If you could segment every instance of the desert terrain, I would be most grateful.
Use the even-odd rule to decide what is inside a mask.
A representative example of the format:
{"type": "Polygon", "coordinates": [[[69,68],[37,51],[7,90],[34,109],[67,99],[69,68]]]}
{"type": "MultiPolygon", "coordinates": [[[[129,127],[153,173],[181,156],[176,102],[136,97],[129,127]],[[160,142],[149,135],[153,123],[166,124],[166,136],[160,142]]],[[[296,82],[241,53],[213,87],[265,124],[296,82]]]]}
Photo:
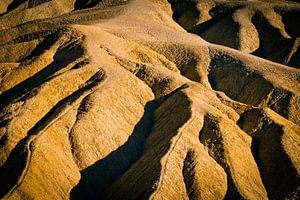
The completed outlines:
{"type": "Polygon", "coordinates": [[[63,199],[79,200],[88,199],[152,199],[156,200],[199,199],[247,199],[251,200],[266,199],[300,199],[300,3],[296,1],[270,0],[101,0],[0,0],[0,198],[9,200],[30,199],[44,200],[63,199]]]}

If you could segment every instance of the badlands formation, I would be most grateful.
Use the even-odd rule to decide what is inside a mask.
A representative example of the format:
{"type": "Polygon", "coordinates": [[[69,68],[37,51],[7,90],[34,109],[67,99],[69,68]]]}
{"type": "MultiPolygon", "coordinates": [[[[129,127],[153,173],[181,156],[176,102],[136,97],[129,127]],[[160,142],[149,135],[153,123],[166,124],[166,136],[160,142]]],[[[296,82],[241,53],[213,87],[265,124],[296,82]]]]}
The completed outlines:
{"type": "Polygon", "coordinates": [[[0,0],[0,200],[35,199],[41,200],[68,199],[74,200],[89,199],[175,199],[252,199],[300,199],[300,10],[300,4],[294,1],[221,0],[12,0],[0,0]]]}

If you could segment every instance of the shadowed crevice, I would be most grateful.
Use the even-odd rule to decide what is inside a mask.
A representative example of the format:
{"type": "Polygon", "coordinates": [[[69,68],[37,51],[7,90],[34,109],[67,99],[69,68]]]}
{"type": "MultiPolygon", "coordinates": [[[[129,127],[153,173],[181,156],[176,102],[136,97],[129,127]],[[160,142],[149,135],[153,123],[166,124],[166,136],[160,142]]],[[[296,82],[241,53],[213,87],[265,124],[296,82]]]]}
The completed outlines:
{"type": "Polygon", "coordinates": [[[300,66],[300,45],[299,45],[296,51],[292,56],[290,59],[288,64],[286,64],[295,68],[298,68],[299,70],[300,66]]]}
{"type": "Polygon", "coordinates": [[[227,96],[234,100],[239,101],[246,104],[255,105],[259,105],[267,96],[271,92],[274,87],[271,83],[258,73],[254,71],[250,71],[242,62],[230,56],[221,54],[214,56],[211,60],[210,66],[210,70],[208,76],[209,81],[213,89],[224,92],[227,96]],[[261,84],[264,87],[256,87],[261,84]]]}
{"type": "Polygon", "coordinates": [[[190,200],[196,200],[199,195],[196,193],[200,193],[200,191],[196,191],[194,187],[195,183],[195,169],[194,152],[192,151],[188,151],[183,162],[183,171],[182,169],[184,181],[187,193],[190,200]]]}
{"type": "Polygon", "coordinates": [[[201,35],[203,32],[216,24],[224,18],[225,18],[232,15],[238,8],[237,6],[233,7],[227,7],[220,4],[221,5],[217,5],[210,10],[209,13],[212,18],[193,27],[192,32],[197,34],[201,36],[201,35]]]}
{"type": "Polygon", "coordinates": [[[200,13],[197,8],[197,4],[195,2],[191,1],[186,1],[182,0],[178,1],[174,0],[169,0],[170,3],[173,11],[173,15],[172,16],[174,20],[178,23],[184,28],[189,31],[191,31],[196,23],[199,17],[200,13]]]}
{"type": "Polygon", "coordinates": [[[3,14],[3,15],[8,13],[12,11],[18,7],[22,4],[26,2],[26,0],[13,0],[11,4],[9,4],[7,8],[7,12],[3,14]]]}
{"type": "Polygon", "coordinates": [[[50,64],[32,76],[21,82],[10,89],[4,92],[0,95],[0,108],[4,108],[7,105],[14,99],[19,96],[23,95],[34,88],[40,85],[51,78],[50,76],[54,74],[58,71],[64,68],[73,62],[84,54],[84,50],[80,44],[78,44],[72,45],[72,44],[60,50],[58,50],[54,56],[54,61],[50,64]]]}
{"type": "Polygon", "coordinates": [[[173,11],[173,19],[180,25],[189,32],[194,33],[200,36],[204,39],[210,42],[227,46],[234,48],[239,48],[239,42],[238,38],[239,28],[239,24],[232,19],[232,15],[234,11],[240,7],[240,5],[229,5],[225,6],[221,4],[215,5],[210,11],[209,9],[209,14],[212,18],[199,24],[199,19],[201,19],[203,11],[197,8],[197,1],[180,0],[182,1],[173,0],[169,0],[173,11]],[[222,33],[215,31],[223,28],[222,33]],[[222,35],[220,38],[220,33],[222,35]]]}
{"type": "Polygon", "coordinates": [[[34,8],[32,7],[38,6],[44,3],[51,1],[52,0],[29,0],[28,4],[29,8],[34,8]]]}
{"type": "Polygon", "coordinates": [[[140,120],[136,125],[132,133],[128,139],[127,142],[104,158],[98,161],[89,167],[81,171],[81,179],[77,186],[74,187],[70,194],[70,198],[74,200],[87,199],[98,199],[102,192],[112,184],[116,180],[134,163],[140,158],[143,152],[145,142],[152,130],[152,127],[154,123],[154,112],[158,104],[154,101],[149,101],[145,106],[144,110],[144,114],[140,120]]]}
{"type": "Polygon", "coordinates": [[[19,177],[22,175],[27,163],[29,154],[26,148],[27,146],[27,137],[26,137],[19,142],[11,152],[8,158],[4,164],[4,165],[0,167],[0,199],[1,199],[11,191],[14,187],[14,186],[18,184],[19,177]]]}
{"type": "Polygon", "coordinates": [[[181,137],[183,133],[180,129],[191,117],[191,104],[190,100],[186,94],[179,89],[177,92],[165,100],[155,111],[155,122],[153,130],[147,141],[144,152],[141,158],[136,162],[117,180],[106,190],[104,192],[100,199],[122,199],[126,200],[139,199],[149,199],[149,197],[155,199],[155,195],[160,192],[161,187],[165,184],[166,166],[168,162],[172,162],[172,157],[171,155],[178,141],[181,137]],[[161,162],[162,157],[165,157],[165,161],[161,162]]]}
{"type": "Polygon", "coordinates": [[[92,90],[99,85],[104,78],[104,73],[100,70],[92,77],[86,82],[86,86],[76,91],[56,104],[46,115],[42,118],[28,131],[27,136],[20,141],[14,148],[10,153],[8,158],[4,164],[0,168],[0,198],[3,198],[6,194],[10,195],[11,192],[21,184],[25,176],[27,171],[30,164],[31,146],[36,138],[52,124],[60,118],[68,107],[73,104],[76,100],[87,93],[87,92],[92,90]]]}
{"type": "Polygon", "coordinates": [[[227,175],[227,182],[228,186],[226,194],[224,198],[225,200],[236,199],[243,199],[233,179],[233,175],[234,176],[225,160],[225,153],[224,140],[221,134],[221,131],[218,123],[216,119],[215,119],[211,116],[205,116],[204,118],[204,122],[203,127],[199,134],[199,141],[210,149],[209,154],[219,165],[223,168],[227,175]]]}
{"type": "Polygon", "coordinates": [[[103,1],[101,0],[76,0],[75,5],[75,10],[85,9],[87,8],[91,8],[95,6],[99,3],[103,1]]]}
{"type": "Polygon", "coordinates": [[[279,29],[272,26],[268,20],[266,19],[262,13],[257,13],[252,17],[251,21],[255,26],[259,34],[259,38],[260,44],[258,49],[252,53],[253,55],[261,57],[275,62],[284,64],[288,64],[289,60],[288,59],[290,53],[293,47],[295,42],[295,38],[284,38],[279,29]]]}
{"type": "MultiPolygon", "coordinates": [[[[295,37],[300,37],[300,20],[297,19],[300,19],[300,10],[299,8],[295,8],[287,11],[281,10],[278,8],[274,10],[282,15],[282,22],[284,23],[285,27],[285,29],[290,36],[295,37]]],[[[298,1],[299,3],[299,0],[298,1]]]]}
{"type": "Polygon", "coordinates": [[[253,156],[257,164],[263,182],[268,193],[268,197],[271,199],[298,199],[300,194],[298,190],[300,182],[299,176],[297,174],[297,170],[292,161],[284,144],[285,140],[283,138],[293,137],[294,133],[288,130],[288,128],[282,127],[266,115],[262,109],[256,108],[247,111],[241,115],[239,122],[240,127],[247,133],[252,136],[252,141],[251,148],[253,156]],[[261,125],[257,128],[257,124],[261,125]]]}
{"type": "Polygon", "coordinates": [[[53,44],[59,39],[59,34],[58,36],[57,32],[46,36],[40,44],[38,44],[38,46],[30,52],[30,54],[25,57],[18,62],[23,62],[27,60],[33,59],[35,57],[41,56],[43,52],[50,49],[53,44]]]}

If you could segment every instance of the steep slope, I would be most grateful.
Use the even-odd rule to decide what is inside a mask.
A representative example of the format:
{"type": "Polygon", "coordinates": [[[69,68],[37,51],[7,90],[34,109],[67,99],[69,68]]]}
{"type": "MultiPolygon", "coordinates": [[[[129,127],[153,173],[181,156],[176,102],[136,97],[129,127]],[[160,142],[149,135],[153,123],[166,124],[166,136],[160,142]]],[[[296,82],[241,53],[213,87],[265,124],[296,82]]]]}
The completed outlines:
{"type": "Polygon", "coordinates": [[[169,0],[174,11],[173,18],[188,31],[197,34],[207,41],[237,49],[273,61],[294,67],[299,69],[299,33],[299,24],[296,20],[300,12],[300,6],[298,3],[282,1],[262,1],[258,0],[252,1],[236,1],[202,0],[181,1],[173,0],[169,0]]]}
{"type": "Polygon", "coordinates": [[[48,1],[5,2],[1,4],[0,65],[0,199],[286,199],[295,199],[299,198],[300,154],[300,71],[295,67],[289,67],[283,64],[298,63],[296,42],[299,36],[293,17],[297,11],[298,4],[250,2],[223,4],[217,1],[117,0],[89,1],[48,1]],[[272,5],[275,11],[268,14],[257,8],[261,5],[272,5]],[[266,39],[271,35],[280,38],[273,43],[266,39]],[[224,25],[231,27],[222,34],[215,30],[222,29],[224,25]],[[197,32],[200,36],[188,33],[185,29],[197,32]],[[203,39],[224,45],[229,47],[208,43],[203,39]],[[249,30],[253,31],[253,35],[246,35],[249,30]],[[279,44],[285,46],[278,51],[279,44]],[[288,53],[291,59],[285,61],[288,53]],[[46,12],[42,12],[46,8],[51,8],[46,12]]]}

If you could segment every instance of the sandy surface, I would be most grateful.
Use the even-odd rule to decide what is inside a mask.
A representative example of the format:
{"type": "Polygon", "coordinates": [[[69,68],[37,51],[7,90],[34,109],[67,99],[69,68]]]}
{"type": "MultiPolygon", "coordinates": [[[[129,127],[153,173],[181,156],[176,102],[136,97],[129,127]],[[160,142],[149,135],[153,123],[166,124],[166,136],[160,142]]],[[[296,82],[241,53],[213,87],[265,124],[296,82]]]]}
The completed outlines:
{"type": "Polygon", "coordinates": [[[64,0],[6,0],[0,2],[0,199],[213,199],[298,199],[300,194],[300,33],[300,4],[292,1],[282,1],[162,0],[64,0]]]}

